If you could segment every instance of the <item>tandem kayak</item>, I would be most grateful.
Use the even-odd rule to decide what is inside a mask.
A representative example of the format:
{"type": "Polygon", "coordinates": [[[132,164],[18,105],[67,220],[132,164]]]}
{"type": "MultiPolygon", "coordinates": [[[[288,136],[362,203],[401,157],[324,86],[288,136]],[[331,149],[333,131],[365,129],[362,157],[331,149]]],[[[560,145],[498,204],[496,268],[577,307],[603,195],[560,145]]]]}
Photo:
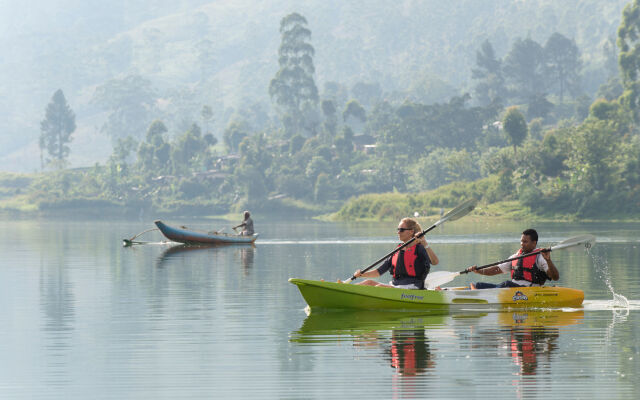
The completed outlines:
{"type": "Polygon", "coordinates": [[[471,290],[464,288],[446,288],[442,290],[418,290],[368,286],[292,278],[288,281],[296,285],[311,310],[320,309],[352,309],[406,311],[415,310],[434,310],[456,308],[485,308],[490,307],[513,308],[543,308],[580,307],[584,299],[584,292],[576,289],[550,286],[506,288],[471,290]]]}
{"type": "Polygon", "coordinates": [[[183,227],[178,228],[167,225],[158,219],[154,223],[166,238],[173,241],[186,244],[195,245],[211,245],[234,244],[253,244],[259,235],[255,234],[251,236],[246,236],[216,232],[209,232],[199,231],[183,227]]]}

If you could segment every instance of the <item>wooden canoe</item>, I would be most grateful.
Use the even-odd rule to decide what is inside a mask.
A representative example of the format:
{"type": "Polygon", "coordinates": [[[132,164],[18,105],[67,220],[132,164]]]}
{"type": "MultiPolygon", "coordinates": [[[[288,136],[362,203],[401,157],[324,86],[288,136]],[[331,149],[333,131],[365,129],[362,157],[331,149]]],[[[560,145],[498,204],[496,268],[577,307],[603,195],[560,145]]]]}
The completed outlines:
{"type": "Polygon", "coordinates": [[[183,227],[178,228],[167,225],[158,219],[154,223],[166,238],[172,241],[192,245],[217,245],[240,244],[253,244],[257,238],[258,234],[247,236],[223,233],[221,232],[207,232],[195,230],[189,228],[183,227]]]}

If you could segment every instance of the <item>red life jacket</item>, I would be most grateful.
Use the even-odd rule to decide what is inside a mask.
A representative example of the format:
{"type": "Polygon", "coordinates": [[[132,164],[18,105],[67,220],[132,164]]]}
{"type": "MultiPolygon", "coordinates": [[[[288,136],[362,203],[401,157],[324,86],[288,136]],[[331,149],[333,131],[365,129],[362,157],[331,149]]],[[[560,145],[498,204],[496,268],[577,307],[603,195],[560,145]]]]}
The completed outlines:
{"type": "Polygon", "coordinates": [[[414,338],[410,338],[401,343],[394,339],[392,339],[391,352],[391,363],[392,367],[400,371],[400,373],[410,375],[415,375],[418,371],[416,348],[416,341],[414,338]]]}
{"type": "Polygon", "coordinates": [[[520,366],[524,374],[528,375],[534,373],[537,366],[537,356],[535,342],[535,338],[530,330],[521,335],[516,335],[513,331],[511,334],[511,354],[516,364],[520,366]]]}
{"type": "Polygon", "coordinates": [[[413,277],[417,277],[415,265],[415,262],[417,258],[417,245],[415,245],[408,250],[402,250],[394,254],[392,258],[392,268],[391,272],[394,278],[398,279],[399,278],[407,276],[413,277]],[[404,253],[402,258],[399,257],[400,253],[404,253]]]}
{"type": "MultiPolygon", "coordinates": [[[[524,280],[536,284],[543,285],[548,278],[545,272],[537,267],[536,261],[539,254],[529,256],[512,261],[511,278],[514,280],[524,280]]],[[[521,248],[516,255],[519,256],[523,253],[521,248]]],[[[542,249],[537,248],[531,252],[539,251],[542,249]]]]}

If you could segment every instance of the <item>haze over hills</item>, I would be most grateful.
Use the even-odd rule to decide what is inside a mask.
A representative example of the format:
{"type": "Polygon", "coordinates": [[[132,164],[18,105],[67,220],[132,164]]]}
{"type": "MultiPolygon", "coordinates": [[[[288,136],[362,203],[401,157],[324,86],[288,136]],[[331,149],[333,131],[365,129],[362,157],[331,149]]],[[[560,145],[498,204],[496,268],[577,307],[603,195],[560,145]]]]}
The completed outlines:
{"type": "Polygon", "coordinates": [[[199,113],[203,105],[211,105],[214,111],[212,131],[219,138],[233,114],[258,109],[265,115],[263,123],[274,123],[267,88],[277,69],[277,50],[280,43],[279,22],[288,13],[297,12],[306,17],[315,49],[316,83],[322,95],[325,82],[335,81],[350,89],[356,82],[378,82],[390,98],[400,100],[407,97],[426,103],[445,101],[451,96],[470,90],[476,51],[485,39],[490,39],[499,58],[505,55],[516,38],[530,37],[542,45],[554,31],[575,40],[582,53],[584,89],[590,97],[607,78],[603,45],[616,34],[625,0],[502,0],[486,1],[462,0],[445,3],[439,0],[407,1],[308,1],[275,0],[271,2],[184,0],[146,2],[137,0],[115,0],[108,2],[89,0],[32,1],[28,4],[15,0],[4,0],[0,19],[0,52],[3,56],[0,75],[0,171],[34,171],[40,168],[38,139],[45,108],[56,90],[61,88],[76,116],[77,127],[71,147],[71,167],[87,166],[104,161],[111,153],[111,141],[101,130],[109,111],[94,101],[95,90],[110,81],[136,75],[150,80],[156,103],[153,116],[166,121],[171,134],[180,133],[191,123],[200,121],[199,113]]]}

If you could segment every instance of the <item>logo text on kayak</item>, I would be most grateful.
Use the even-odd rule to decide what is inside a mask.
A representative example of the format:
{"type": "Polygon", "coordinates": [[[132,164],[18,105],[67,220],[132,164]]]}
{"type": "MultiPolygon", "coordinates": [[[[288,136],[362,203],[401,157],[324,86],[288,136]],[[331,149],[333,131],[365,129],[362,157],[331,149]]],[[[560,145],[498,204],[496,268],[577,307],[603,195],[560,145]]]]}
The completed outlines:
{"type": "Polygon", "coordinates": [[[401,295],[401,299],[419,300],[423,300],[424,298],[424,296],[419,296],[411,294],[407,294],[403,293],[401,295]]]}
{"type": "Polygon", "coordinates": [[[520,291],[516,291],[513,297],[514,302],[515,301],[524,300],[524,301],[528,300],[528,298],[525,294],[520,291]]]}

